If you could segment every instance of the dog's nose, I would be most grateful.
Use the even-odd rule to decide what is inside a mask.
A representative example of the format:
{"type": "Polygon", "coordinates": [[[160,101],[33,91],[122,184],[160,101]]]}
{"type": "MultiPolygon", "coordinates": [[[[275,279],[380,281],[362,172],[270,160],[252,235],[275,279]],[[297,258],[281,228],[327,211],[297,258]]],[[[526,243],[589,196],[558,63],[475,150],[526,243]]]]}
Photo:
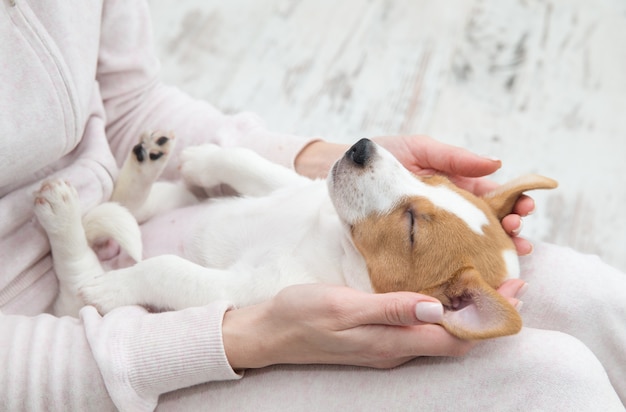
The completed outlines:
{"type": "Polygon", "coordinates": [[[368,139],[364,138],[355,143],[346,153],[345,156],[349,159],[355,164],[359,166],[365,166],[372,153],[374,145],[372,141],[368,139]]]}

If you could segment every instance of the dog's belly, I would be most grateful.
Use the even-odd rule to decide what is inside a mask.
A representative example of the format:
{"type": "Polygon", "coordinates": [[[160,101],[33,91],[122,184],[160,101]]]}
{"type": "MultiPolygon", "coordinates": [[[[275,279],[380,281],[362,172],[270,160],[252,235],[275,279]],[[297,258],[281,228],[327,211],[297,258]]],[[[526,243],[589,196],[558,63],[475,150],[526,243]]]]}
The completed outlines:
{"type": "MultiPolygon", "coordinates": [[[[193,225],[206,211],[205,205],[194,206],[175,210],[153,218],[140,226],[142,238],[142,243],[143,251],[142,255],[144,260],[148,258],[166,254],[186,257],[185,248],[185,239],[189,237],[193,231],[193,225]]],[[[120,249],[116,255],[109,259],[101,261],[106,270],[114,270],[132,266],[136,263],[125,251],[120,249]]]]}
{"type": "Polygon", "coordinates": [[[186,242],[198,229],[198,223],[203,220],[207,213],[207,205],[203,204],[193,206],[175,210],[153,218],[141,225],[141,229],[143,246],[143,255],[144,259],[166,254],[172,254],[186,258],[190,258],[186,252],[186,242]]]}
{"type": "Polygon", "coordinates": [[[279,272],[283,270],[300,272],[306,277],[310,271],[317,276],[328,277],[327,281],[341,277],[338,263],[343,251],[340,241],[343,235],[343,229],[328,197],[324,182],[314,182],[309,186],[283,189],[268,196],[249,198],[229,198],[210,200],[201,204],[169,212],[151,219],[141,226],[144,250],[144,259],[165,254],[174,254],[206,267],[221,269],[237,267],[264,268],[269,271],[279,272]],[[296,270],[297,266],[306,270],[296,270]]]}

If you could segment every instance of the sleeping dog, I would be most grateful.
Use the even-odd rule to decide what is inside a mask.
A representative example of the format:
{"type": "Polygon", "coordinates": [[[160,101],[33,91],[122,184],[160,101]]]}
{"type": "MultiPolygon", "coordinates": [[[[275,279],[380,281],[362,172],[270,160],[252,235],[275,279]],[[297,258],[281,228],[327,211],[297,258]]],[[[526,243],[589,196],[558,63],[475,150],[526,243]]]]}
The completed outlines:
{"type": "Polygon", "coordinates": [[[185,184],[155,182],[171,154],[175,140],[172,133],[146,133],[130,153],[120,173],[112,200],[82,215],[76,191],[65,181],[47,181],[36,194],[35,213],[48,235],[60,288],[55,308],[57,314],[75,315],[84,304],[94,305],[102,314],[122,305],[136,304],[163,310],[176,310],[224,299],[240,307],[269,299],[284,287],[295,284],[322,282],[345,285],[369,292],[412,291],[436,297],[445,307],[443,326],[452,334],[463,339],[483,339],[518,333],[523,324],[517,310],[495,291],[507,278],[519,277],[519,266],[514,244],[501,227],[500,220],[510,213],[517,198],[526,190],[557,187],[555,181],[535,174],[519,178],[480,198],[460,189],[443,176],[418,177],[409,172],[387,151],[366,138],[357,142],[334,165],[326,180],[311,180],[267,160],[246,149],[204,145],[186,149],[181,155],[181,172],[185,184]],[[189,188],[209,188],[226,184],[240,195],[199,201],[189,188]],[[112,260],[102,263],[93,249],[111,247],[110,237],[124,250],[112,260]]]}

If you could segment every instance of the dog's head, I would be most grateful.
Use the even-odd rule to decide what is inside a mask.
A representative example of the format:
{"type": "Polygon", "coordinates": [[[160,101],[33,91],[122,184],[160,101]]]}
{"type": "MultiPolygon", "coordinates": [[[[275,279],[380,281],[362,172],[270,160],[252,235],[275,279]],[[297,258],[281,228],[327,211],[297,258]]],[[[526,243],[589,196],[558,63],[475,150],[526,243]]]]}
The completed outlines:
{"type": "Polygon", "coordinates": [[[454,335],[467,339],[481,339],[518,333],[523,323],[516,310],[495,290],[505,279],[519,276],[519,266],[514,244],[501,227],[500,219],[510,213],[519,195],[527,190],[556,187],[556,182],[544,177],[532,175],[515,180],[482,197],[478,197],[457,187],[443,176],[417,177],[401,165],[389,152],[367,139],[362,139],[349,149],[344,156],[335,163],[328,178],[329,193],[339,216],[350,232],[352,241],[365,260],[373,289],[377,292],[412,291],[430,295],[440,300],[445,309],[443,326],[454,335]]]}

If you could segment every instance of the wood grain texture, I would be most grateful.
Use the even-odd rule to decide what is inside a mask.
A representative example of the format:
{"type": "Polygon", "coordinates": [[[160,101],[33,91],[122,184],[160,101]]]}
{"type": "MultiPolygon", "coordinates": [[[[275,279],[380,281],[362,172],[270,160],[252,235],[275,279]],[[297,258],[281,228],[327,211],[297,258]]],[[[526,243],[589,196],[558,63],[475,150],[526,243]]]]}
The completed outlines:
{"type": "Polygon", "coordinates": [[[229,112],[247,110],[260,114],[272,129],[306,135],[320,135],[330,140],[351,142],[361,137],[401,133],[428,134],[440,140],[503,159],[504,167],[493,177],[500,182],[530,171],[558,179],[561,185],[556,191],[532,194],[538,205],[536,214],[525,221],[524,235],[600,255],[607,262],[626,271],[626,106],[626,3],[622,0],[462,0],[451,2],[432,0],[346,0],[339,2],[323,0],[186,0],[180,1],[150,0],[156,40],[165,80],[229,112]]]}

